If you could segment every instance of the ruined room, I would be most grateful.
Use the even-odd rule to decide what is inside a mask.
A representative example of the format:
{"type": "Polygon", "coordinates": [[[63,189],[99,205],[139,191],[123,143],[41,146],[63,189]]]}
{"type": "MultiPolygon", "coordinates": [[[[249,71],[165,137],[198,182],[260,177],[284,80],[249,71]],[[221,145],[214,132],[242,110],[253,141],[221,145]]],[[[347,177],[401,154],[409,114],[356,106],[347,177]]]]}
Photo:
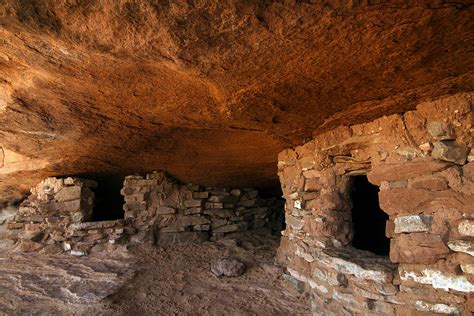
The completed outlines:
{"type": "Polygon", "coordinates": [[[169,1],[165,0],[0,0],[0,296],[0,315],[462,315],[474,315],[474,9],[472,1],[416,0],[383,1],[333,0],[316,1],[214,0],[169,1]]]}

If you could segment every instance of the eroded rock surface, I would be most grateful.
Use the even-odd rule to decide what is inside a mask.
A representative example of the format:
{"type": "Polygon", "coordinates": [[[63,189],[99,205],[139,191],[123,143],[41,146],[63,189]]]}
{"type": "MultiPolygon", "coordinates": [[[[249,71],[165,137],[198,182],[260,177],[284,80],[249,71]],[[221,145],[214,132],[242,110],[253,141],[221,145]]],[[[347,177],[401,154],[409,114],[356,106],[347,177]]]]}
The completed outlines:
{"type": "Polygon", "coordinates": [[[89,304],[96,303],[115,292],[127,281],[133,276],[133,270],[131,264],[133,260],[121,258],[90,257],[86,258],[76,258],[66,255],[48,255],[2,252],[0,256],[0,307],[0,311],[9,314],[15,314],[30,313],[34,311],[38,313],[63,312],[62,307],[66,309],[68,305],[80,307],[85,307],[89,304]]]}
{"type": "Polygon", "coordinates": [[[468,2],[418,1],[390,3],[347,1],[305,2],[227,1],[176,2],[172,1],[91,1],[72,3],[64,0],[47,2],[7,0],[0,5],[0,199],[11,199],[49,175],[113,173],[129,174],[164,169],[183,181],[207,185],[262,186],[277,183],[276,154],[283,149],[299,144],[315,130],[319,133],[342,124],[356,123],[413,108],[417,102],[472,89],[473,8],[468,2]]]}

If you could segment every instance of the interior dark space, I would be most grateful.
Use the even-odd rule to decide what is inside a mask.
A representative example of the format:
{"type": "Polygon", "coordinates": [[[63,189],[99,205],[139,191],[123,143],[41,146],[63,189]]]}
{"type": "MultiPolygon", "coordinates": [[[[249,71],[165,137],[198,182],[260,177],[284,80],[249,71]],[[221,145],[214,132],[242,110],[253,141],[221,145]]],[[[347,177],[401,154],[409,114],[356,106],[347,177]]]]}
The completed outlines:
{"type": "Polygon", "coordinates": [[[94,179],[98,182],[98,187],[94,189],[95,197],[95,204],[93,212],[92,221],[116,220],[124,218],[124,212],[123,208],[124,202],[124,197],[119,193],[123,185],[123,176],[112,175],[110,176],[105,176],[94,179]]]}
{"type": "Polygon", "coordinates": [[[351,196],[353,204],[352,214],[353,230],[354,234],[353,239],[353,247],[359,249],[369,251],[378,255],[388,256],[390,248],[390,239],[386,237],[385,232],[386,221],[388,220],[388,216],[379,206],[378,192],[379,190],[377,186],[370,184],[366,176],[355,176],[353,179],[353,190],[351,196]]]}

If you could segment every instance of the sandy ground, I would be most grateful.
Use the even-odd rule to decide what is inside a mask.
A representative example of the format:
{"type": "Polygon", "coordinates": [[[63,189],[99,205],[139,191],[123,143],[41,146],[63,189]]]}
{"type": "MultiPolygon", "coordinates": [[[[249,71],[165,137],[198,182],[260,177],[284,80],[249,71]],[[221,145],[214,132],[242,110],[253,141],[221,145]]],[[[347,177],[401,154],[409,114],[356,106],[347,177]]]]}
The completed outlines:
{"type": "MultiPolygon", "coordinates": [[[[119,257],[132,265],[136,271],[133,277],[127,281],[112,294],[100,302],[93,304],[67,304],[53,300],[40,306],[32,306],[30,311],[23,306],[17,313],[10,311],[5,314],[44,315],[54,314],[95,315],[310,315],[310,310],[306,298],[281,277],[282,270],[273,264],[276,247],[278,246],[278,240],[272,237],[251,234],[223,242],[208,242],[196,245],[181,245],[166,249],[149,246],[137,246],[130,249],[128,255],[119,257]],[[248,270],[241,276],[234,278],[214,276],[209,269],[212,258],[231,256],[244,262],[248,270]]],[[[80,260],[96,260],[97,256],[82,259],[80,260]]]]}
{"type": "Polygon", "coordinates": [[[165,249],[146,247],[135,248],[132,252],[139,260],[138,265],[141,269],[132,281],[125,285],[118,293],[111,296],[108,302],[107,310],[124,315],[140,314],[145,315],[249,315],[303,315],[310,314],[309,307],[304,297],[285,281],[281,279],[281,271],[273,265],[275,250],[278,244],[277,240],[250,235],[243,239],[240,247],[235,245],[232,241],[224,243],[207,243],[196,245],[186,245],[165,249]],[[209,270],[211,259],[222,256],[232,256],[245,263],[248,271],[238,278],[216,277],[209,270]]]}

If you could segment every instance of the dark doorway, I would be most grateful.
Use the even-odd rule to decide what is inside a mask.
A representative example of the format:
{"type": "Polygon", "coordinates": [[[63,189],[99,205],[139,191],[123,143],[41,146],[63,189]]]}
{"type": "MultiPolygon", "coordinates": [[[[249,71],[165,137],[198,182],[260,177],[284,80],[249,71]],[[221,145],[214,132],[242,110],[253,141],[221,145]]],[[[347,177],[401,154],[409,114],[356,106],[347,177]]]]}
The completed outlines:
{"type": "Polygon", "coordinates": [[[354,235],[352,244],[354,248],[369,251],[378,255],[388,256],[390,247],[390,239],[386,237],[385,232],[386,221],[388,220],[388,216],[379,206],[378,194],[379,190],[377,186],[370,184],[366,176],[355,176],[353,179],[353,189],[351,197],[353,204],[352,214],[353,230],[354,235]]]}
{"type": "Polygon", "coordinates": [[[284,209],[285,201],[281,196],[283,195],[280,185],[259,188],[259,194],[260,198],[265,199],[272,207],[272,211],[268,219],[267,227],[271,230],[271,234],[280,238],[281,236],[281,231],[285,229],[286,225],[285,218],[285,213],[284,209]]]}
{"type": "Polygon", "coordinates": [[[124,197],[120,193],[123,183],[124,178],[120,176],[106,176],[94,179],[98,182],[98,187],[93,190],[95,194],[95,205],[93,210],[92,221],[98,221],[122,219],[124,218],[124,212],[123,208],[124,202],[124,197]]]}

